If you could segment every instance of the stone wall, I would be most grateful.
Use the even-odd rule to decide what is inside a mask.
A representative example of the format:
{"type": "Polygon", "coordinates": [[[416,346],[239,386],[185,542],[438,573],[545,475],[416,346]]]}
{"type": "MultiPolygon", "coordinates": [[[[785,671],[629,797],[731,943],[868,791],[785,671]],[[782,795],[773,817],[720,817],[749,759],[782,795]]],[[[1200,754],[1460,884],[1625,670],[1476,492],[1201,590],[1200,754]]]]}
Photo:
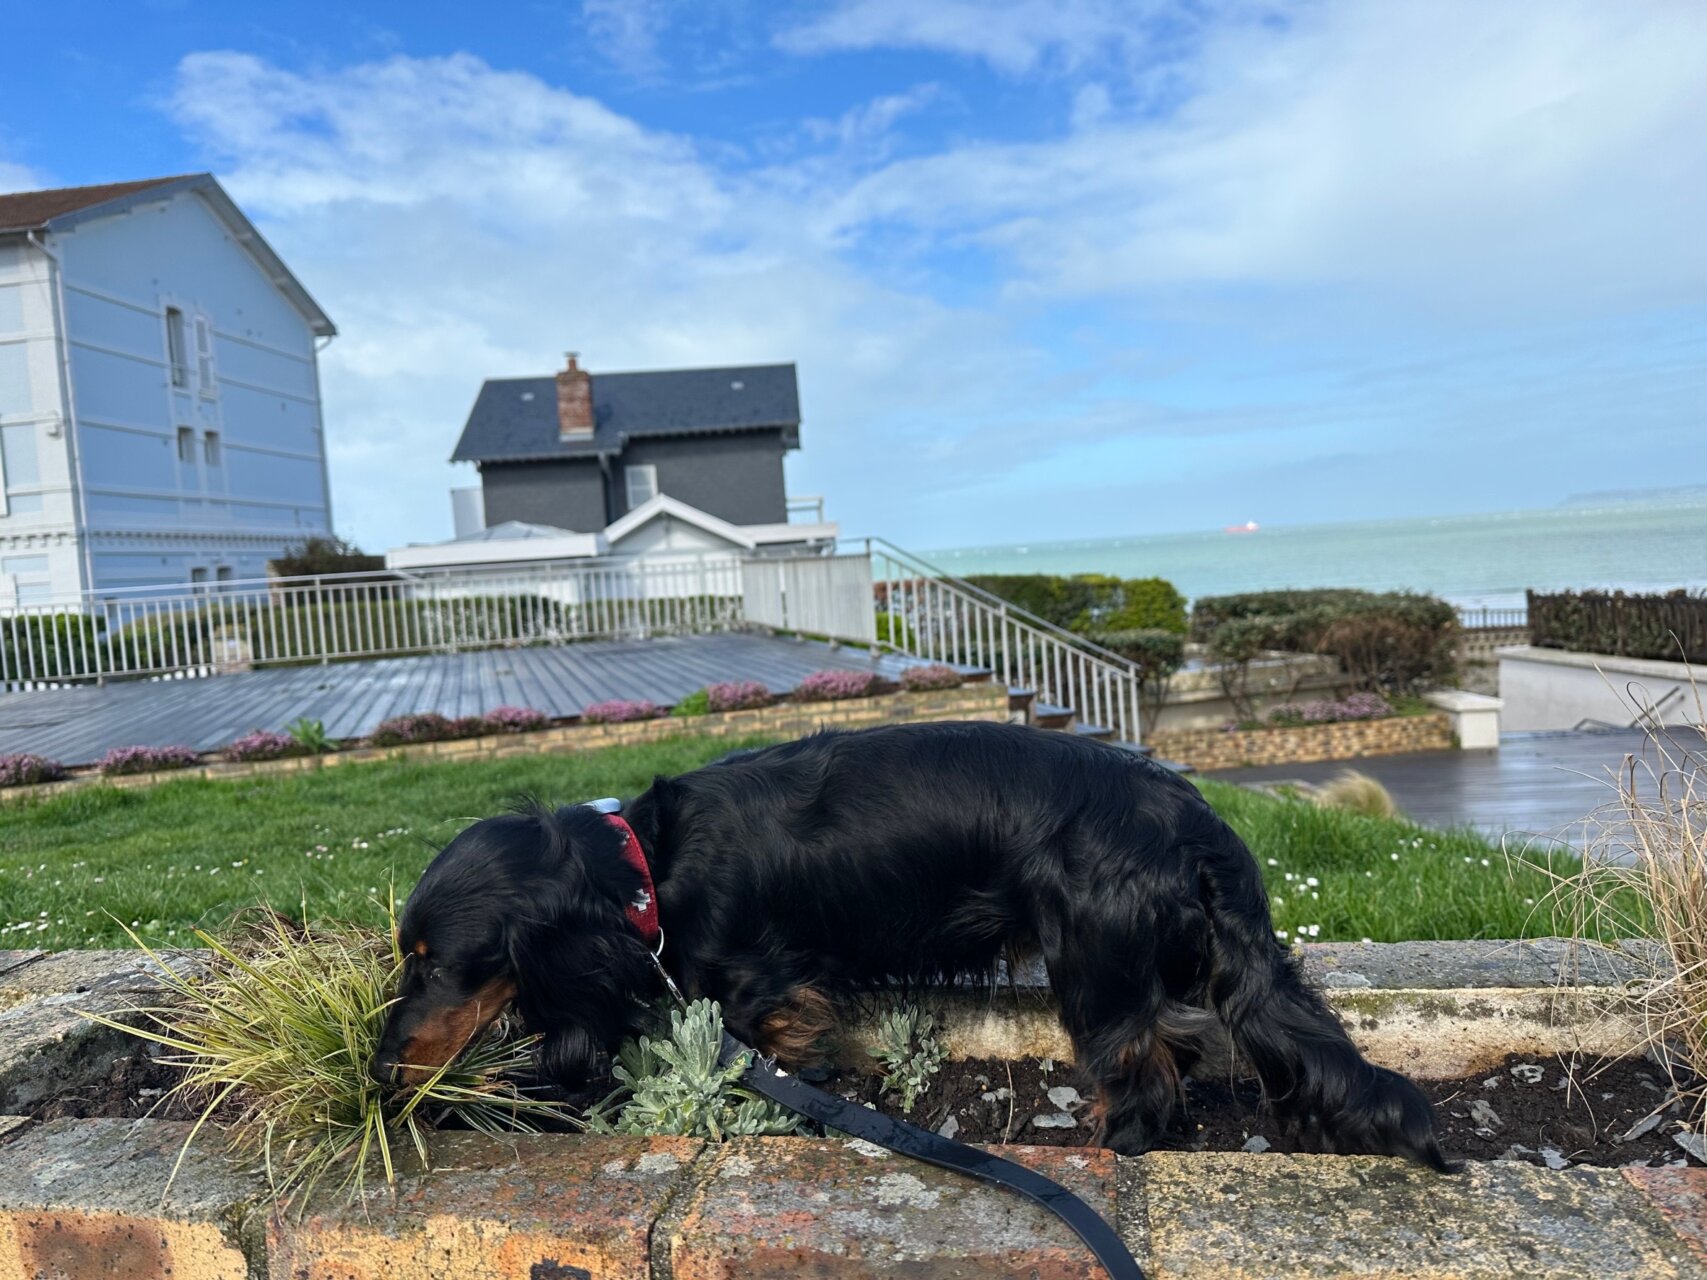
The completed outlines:
{"type": "Polygon", "coordinates": [[[823,728],[856,728],[888,723],[966,720],[1005,721],[1009,718],[1007,688],[986,680],[939,691],[897,693],[832,702],[799,703],[786,701],[767,707],[687,718],[670,717],[614,724],[569,724],[532,732],[393,747],[357,747],[325,755],[240,763],[214,759],[186,769],[106,778],[91,772],[64,781],[0,790],[0,800],[28,795],[43,796],[85,785],[100,784],[122,787],[144,787],[179,778],[233,779],[304,771],[392,759],[493,759],[524,755],[565,753],[684,736],[796,738],[823,728]]]}
{"type": "Polygon", "coordinates": [[[1428,714],[1372,720],[1286,728],[1224,731],[1211,729],[1159,730],[1145,736],[1158,757],[1208,771],[1252,765],[1291,764],[1454,748],[1451,718],[1444,714],[1428,714]]]}

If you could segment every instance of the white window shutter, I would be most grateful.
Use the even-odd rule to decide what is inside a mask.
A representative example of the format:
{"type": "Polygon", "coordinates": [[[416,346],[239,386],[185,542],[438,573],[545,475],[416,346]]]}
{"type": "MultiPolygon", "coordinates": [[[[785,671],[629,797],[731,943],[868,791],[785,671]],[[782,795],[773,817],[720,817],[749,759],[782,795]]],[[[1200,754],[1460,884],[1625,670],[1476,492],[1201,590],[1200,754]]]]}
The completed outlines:
{"type": "Polygon", "coordinates": [[[212,395],[216,391],[213,340],[210,322],[206,316],[198,314],[195,321],[195,332],[198,382],[202,395],[212,395]]]}

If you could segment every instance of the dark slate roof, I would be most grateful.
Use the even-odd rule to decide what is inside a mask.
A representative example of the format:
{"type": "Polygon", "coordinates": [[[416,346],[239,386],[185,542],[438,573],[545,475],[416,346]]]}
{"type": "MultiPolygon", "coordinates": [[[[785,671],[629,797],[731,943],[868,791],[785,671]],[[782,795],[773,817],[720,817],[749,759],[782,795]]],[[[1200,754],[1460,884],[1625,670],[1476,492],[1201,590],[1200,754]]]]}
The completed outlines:
{"type": "Polygon", "coordinates": [[[796,429],[800,417],[795,366],[791,364],[621,373],[591,373],[595,428],[592,440],[567,444],[559,439],[554,376],[487,380],[481,388],[451,460],[485,462],[579,457],[619,451],[626,438],[737,432],[762,428],[796,429]]]}
{"type": "Polygon", "coordinates": [[[336,327],[210,173],[197,173],[89,186],[0,194],[0,234],[42,230],[65,231],[88,219],[119,213],[135,205],[192,191],[200,195],[229,230],[235,241],[254,257],[269,279],[303,315],[315,335],[326,337],[336,335],[336,327]]]}

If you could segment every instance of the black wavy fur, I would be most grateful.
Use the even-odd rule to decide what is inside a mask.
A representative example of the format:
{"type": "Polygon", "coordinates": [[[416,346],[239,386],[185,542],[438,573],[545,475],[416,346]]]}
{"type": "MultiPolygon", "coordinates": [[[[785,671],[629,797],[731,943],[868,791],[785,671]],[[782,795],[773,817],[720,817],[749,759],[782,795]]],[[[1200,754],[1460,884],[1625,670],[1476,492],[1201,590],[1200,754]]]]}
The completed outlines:
{"type": "MultiPolygon", "coordinates": [[[[624,808],[650,860],[667,941],[663,958],[682,989],[719,999],[732,1032],[751,1043],[773,1042],[809,1008],[842,1003],[880,985],[989,973],[1004,952],[1041,952],[1080,1067],[1097,1082],[1106,1144],[1125,1154],[1148,1150],[1166,1130],[1186,1073],[1219,1020],[1259,1074],[1274,1107],[1332,1151],[1400,1155],[1447,1171],[1428,1099],[1406,1078],[1366,1062],[1274,935],[1260,872],[1244,845],[1185,779],[1133,754],[1066,734],[998,724],[952,723],[827,732],[656,782],[624,808]]],[[[375,1069],[387,1068],[423,1016],[498,979],[514,980],[523,1021],[545,1037],[542,1068],[561,1084],[575,1085],[636,1025],[659,986],[650,958],[623,915],[639,884],[612,828],[590,808],[535,808],[474,823],[437,856],[409,898],[399,927],[406,952],[423,943],[429,961],[412,965],[375,1069]]]]}

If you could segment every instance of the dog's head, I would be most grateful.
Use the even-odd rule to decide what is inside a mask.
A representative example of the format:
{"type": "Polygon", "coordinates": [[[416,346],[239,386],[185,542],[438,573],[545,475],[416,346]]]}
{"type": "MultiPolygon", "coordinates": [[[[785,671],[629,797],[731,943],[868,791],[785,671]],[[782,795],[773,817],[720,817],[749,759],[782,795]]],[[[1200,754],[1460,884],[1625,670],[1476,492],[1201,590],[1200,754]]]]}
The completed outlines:
{"type": "Polygon", "coordinates": [[[397,1000],[389,1012],[371,1071],[383,1083],[420,1083],[463,1050],[513,1001],[529,1030],[542,1035],[541,1066],[546,1076],[569,1088],[585,1080],[601,1052],[613,1049],[655,989],[656,975],[645,947],[624,914],[641,885],[639,872],[622,859],[623,835],[599,813],[588,808],[534,808],[480,821],[460,833],[431,863],[405,904],[398,929],[404,964],[397,1000]]]}

